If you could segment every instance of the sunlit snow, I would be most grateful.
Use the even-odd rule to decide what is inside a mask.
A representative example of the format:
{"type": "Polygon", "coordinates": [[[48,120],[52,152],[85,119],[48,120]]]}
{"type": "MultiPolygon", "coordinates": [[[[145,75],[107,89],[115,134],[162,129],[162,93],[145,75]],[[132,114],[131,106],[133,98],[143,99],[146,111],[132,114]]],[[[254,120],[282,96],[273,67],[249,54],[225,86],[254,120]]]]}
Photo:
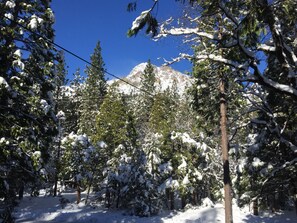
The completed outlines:
{"type": "MultiPolygon", "coordinates": [[[[145,217],[138,217],[133,215],[129,215],[123,210],[109,210],[102,204],[97,204],[92,202],[95,197],[91,194],[91,202],[86,205],[82,202],[76,205],[76,195],[75,191],[66,191],[62,192],[61,196],[54,197],[47,195],[45,190],[41,190],[40,197],[31,197],[30,195],[26,195],[20,203],[14,210],[13,214],[16,223],[62,222],[83,223],[154,223],[205,223],[224,222],[224,206],[220,203],[215,204],[208,198],[203,199],[202,205],[196,207],[189,205],[186,206],[185,210],[173,211],[165,210],[160,212],[157,216],[145,217]],[[62,204],[62,196],[68,203],[62,204]]],[[[273,223],[277,222],[296,223],[296,215],[294,211],[280,212],[273,213],[269,212],[260,212],[260,216],[253,216],[250,211],[249,207],[242,209],[238,208],[234,202],[233,205],[233,222],[240,223],[254,223],[258,222],[273,223]]],[[[86,196],[86,192],[82,192],[82,200],[84,200],[86,196]]]]}

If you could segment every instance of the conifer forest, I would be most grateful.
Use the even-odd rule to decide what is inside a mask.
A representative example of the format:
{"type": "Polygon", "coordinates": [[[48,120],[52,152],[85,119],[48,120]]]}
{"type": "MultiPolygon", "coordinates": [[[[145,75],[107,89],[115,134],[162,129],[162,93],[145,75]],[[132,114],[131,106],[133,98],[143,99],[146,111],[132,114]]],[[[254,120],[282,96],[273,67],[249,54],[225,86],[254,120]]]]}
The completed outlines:
{"type": "Polygon", "coordinates": [[[206,198],[214,203],[223,202],[226,223],[233,222],[232,204],[242,207],[249,206],[253,215],[258,215],[260,211],[297,210],[297,0],[170,0],[167,4],[177,4],[185,11],[181,18],[158,18],[156,12],[159,0],[151,1],[151,7],[144,11],[139,11],[137,6],[143,3],[126,0],[128,11],[138,13],[127,32],[128,38],[141,33],[156,41],[177,38],[192,49],[191,53],[181,53],[161,67],[157,67],[148,59],[133,69],[127,77],[108,79],[100,41],[94,43],[94,49],[83,72],[78,68],[74,74],[69,74],[65,57],[68,52],[55,44],[54,15],[50,0],[0,0],[0,222],[14,222],[11,212],[25,196],[38,197],[41,189],[45,190],[48,196],[61,196],[66,189],[75,191],[76,203],[99,203],[109,210],[123,210],[132,215],[145,217],[156,216],[163,210],[180,210],[201,205],[206,198]],[[191,60],[191,72],[183,75],[169,66],[182,60],[191,60]]]}

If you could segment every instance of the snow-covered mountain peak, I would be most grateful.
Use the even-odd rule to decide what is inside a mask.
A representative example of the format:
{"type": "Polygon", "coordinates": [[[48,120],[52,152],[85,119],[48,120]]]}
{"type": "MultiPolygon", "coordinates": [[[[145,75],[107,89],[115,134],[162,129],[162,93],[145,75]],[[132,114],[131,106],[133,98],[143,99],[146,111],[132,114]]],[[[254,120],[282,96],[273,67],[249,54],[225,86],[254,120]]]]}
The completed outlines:
{"type": "Polygon", "coordinates": [[[127,77],[128,79],[128,77],[133,76],[137,74],[142,73],[144,72],[146,65],[147,67],[147,62],[143,62],[145,63],[141,63],[135,66],[127,77]]]}
{"type": "MultiPolygon", "coordinates": [[[[191,85],[192,81],[190,77],[179,72],[168,66],[164,66],[158,67],[154,65],[153,64],[156,80],[156,84],[155,82],[156,89],[160,91],[164,91],[168,88],[170,88],[174,85],[176,85],[179,93],[184,94],[187,87],[191,85]]],[[[141,76],[143,75],[145,68],[147,65],[146,61],[145,63],[141,63],[134,67],[129,74],[129,75],[124,78],[124,80],[138,87],[141,87],[141,76]]],[[[126,94],[135,93],[139,93],[139,90],[130,85],[119,80],[113,80],[109,83],[111,84],[115,82],[116,82],[120,91],[126,94]]]]}

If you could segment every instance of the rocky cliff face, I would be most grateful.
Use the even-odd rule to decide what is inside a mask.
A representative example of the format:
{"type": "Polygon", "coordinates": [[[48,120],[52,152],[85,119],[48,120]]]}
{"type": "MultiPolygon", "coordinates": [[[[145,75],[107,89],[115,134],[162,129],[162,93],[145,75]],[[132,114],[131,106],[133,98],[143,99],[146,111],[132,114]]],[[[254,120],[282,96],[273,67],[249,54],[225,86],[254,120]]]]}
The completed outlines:
{"type": "MultiPolygon", "coordinates": [[[[167,89],[167,88],[171,88],[174,84],[176,84],[178,91],[181,95],[185,93],[187,88],[191,86],[192,82],[192,78],[179,72],[167,66],[162,66],[160,67],[154,66],[156,78],[156,82],[155,85],[157,90],[159,91],[163,91],[167,89]]],[[[141,77],[145,68],[147,64],[148,63],[141,63],[133,68],[129,75],[122,79],[138,87],[140,87],[141,77]]],[[[126,94],[136,94],[140,91],[126,83],[119,80],[112,80],[108,82],[109,84],[116,83],[118,84],[118,89],[122,92],[126,94]]]]}

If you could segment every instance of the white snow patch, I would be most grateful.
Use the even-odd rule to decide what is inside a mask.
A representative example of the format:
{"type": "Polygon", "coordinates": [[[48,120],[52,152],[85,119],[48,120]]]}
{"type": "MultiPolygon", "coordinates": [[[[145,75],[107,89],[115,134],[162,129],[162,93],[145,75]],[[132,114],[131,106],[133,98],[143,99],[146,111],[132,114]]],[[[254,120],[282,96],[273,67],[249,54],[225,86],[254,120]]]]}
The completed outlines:
{"type": "Polygon", "coordinates": [[[14,54],[17,58],[21,58],[22,54],[21,50],[19,49],[17,49],[14,53],[14,54]]]}
{"type": "Polygon", "coordinates": [[[143,11],[140,15],[140,16],[137,17],[132,23],[131,31],[132,30],[138,29],[140,25],[145,18],[148,14],[150,11],[151,10],[145,10],[147,11],[143,11]]]}
{"type": "Polygon", "coordinates": [[[258,158],[259,157],[254,157],[253,159],[252,166],[256,168],[259,167],[263,166],[264,164],[265,163],[258,158]]]}
{"type": "Polygon", "coordinates": [[[186,185],[190,183],[188,176],[188,173],[184,178],[182,182],[183,185],[186,185]]]}
{"type": "Polygon", "coordinates": [[[178,167],[179,171],[181,169],[183,169],[187,167],[187,164],[183,156],[182,158],[182,162],[178,167]]]}
{"type": "Polygon", "coordinates": [[[58,115],[56,115],[59,120],[65,120],[65,113],[61,110],[56,114],[58,115]]]}
{"type": "Polygon", "coordinates": [[[0,88],[1,88],[3,84],[4,86],[7,90],[10,90],[10,87],[6,80],[2,77],[0,75],[0,88]]]}
{"type": "Polygon", "coordinates": [[[14,18],[14,16],[10,13],[5,13],[4,16],[5,17],[11,20],[15,19],[14,18]]]}
{"type": "Polygon", "coordinates": [[[202,206],[205,207],[214,207],[214,203],[208,198],[204,198],[202,201],[202,206]]]}
{"type": "Polygon", "coordinates": [[[101,148],[107,148],[107,144],[103,141],[99,141],[98,143],[97,141],[97,145],[101,148]]]}
{"type": "Polygon", "coordinates": [[[6,2],[5,6],[12,9],[16,6],[15,2],[12,0],[10,0],[6,2]]]}
{"type": "Polygon", "coordinates": [[[42,108],[45,114],[47,114],[48,113],[50,109],[50,105],[48,104],[46,100],[42,99],[41,98],[40,105],[41,103],[41,108],[42,108]]]}
{"type": "Polygon", "coordinates": [[[23,62],[19,59],[15,60],[14,60],[12,65],[16,68],[21,68],[19,69],[24,70],[25,66],[23,62]]]}
{"type": "Polygon", "coordinates": [[[38,25],[38,24],[42,24],[43,23],[43,19],[36,16],[37,15],[32,15],[31,18],[30,23],[29,21],[28,27],[32,30],[36,30],[38,25]]]}

